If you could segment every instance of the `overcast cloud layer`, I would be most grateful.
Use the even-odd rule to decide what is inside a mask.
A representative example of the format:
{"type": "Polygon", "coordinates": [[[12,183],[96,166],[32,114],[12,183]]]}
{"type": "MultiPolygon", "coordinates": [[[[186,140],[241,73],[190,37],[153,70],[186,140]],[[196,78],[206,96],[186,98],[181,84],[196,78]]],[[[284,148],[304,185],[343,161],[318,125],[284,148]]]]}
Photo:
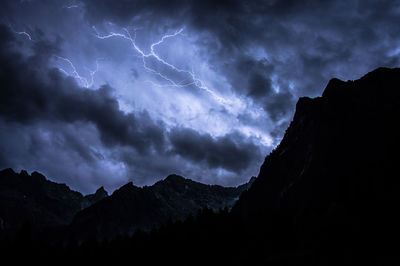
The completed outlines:
{"type": "Polygon", "coordinates": [[[66,183],[75,189],[88,193],[103,185],[110,191],[131,180],[137,185],[149,185],[171,173],[175,173],[201,182],[225,185],[239,185],[257,173],[264,158],[280,140],[293,115],[295,104],[299,96],[319,96],[330,78],[355,79],[378,67],[399,67],[400,50],[400,1],[243,1],[110,1],[102,0],[68,1],[2,1],[0,25],[0,168],[11,167],[17,170],[23,169],[40,171],[55,181],[66,183]]]}

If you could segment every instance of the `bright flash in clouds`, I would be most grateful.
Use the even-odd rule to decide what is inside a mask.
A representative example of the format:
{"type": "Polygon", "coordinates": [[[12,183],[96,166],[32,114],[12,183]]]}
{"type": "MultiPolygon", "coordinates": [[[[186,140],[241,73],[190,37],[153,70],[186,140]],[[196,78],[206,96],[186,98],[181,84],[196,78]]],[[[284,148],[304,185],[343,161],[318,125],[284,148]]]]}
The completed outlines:
{"type": "MultiPolygon", "coordinates": [[[[55,67],[63,74],[74,78],[79,85],[85,88],[93,88],[101,82],[113,84],[116,90],[121,109],[126,112],[131,112],[135,110],[146,110],[156,119],[160,119],[170,128],[177,126],[186,127],[216,137],[227,135],[233,130],[239,132],[245,136],[256,138],[263,146],[272,146],[273,142],[268,134],[262,131],[258,126],[242,124],[236,117],[244,113],[250,117],[257,119],[265,114],[259,106],[255,106],[252,101],[242,96],[237,95],[220,74],[214,71],[207,62],[201,56],[189,32],[183,27],[160,36],[143,48],[138,45],[139,38],[144,34],[142,29],[132,27],[118,28],[112,23],[105,23],[104,33],[100,33],[96,26],[91,27],[92,34],[87,35],[86,37],[94,36],[98,40],[104,41],[113,40],[128,44],[127,48],[122,49],[120,53],[126,53],[126,62],[115,62],[103,59],[111,57],[107,53],[101,54],[102,58],[95,58],[95,68],[89,68],[83,64],[78,52],[68,55],[53,55],[55,67]],[[134,80],[129,76],[129,67],[137,68],[141,66],[144,71],[144,76],[134,80]]],[[[33,42],[31,35],[25,31],[17,31],[13,30],[15,34],[25,36],[28,40],[33,42]]],[[[74,5],[63,7],[68,9],[78,7],[74,5]]]]}
{"type": "MultiPolygon", "coordinates": [[[[222,136],[234,130],[238,131],[248,137],[254,137],[262,140],[261,145],[270,146],[272,142],[270,136],[255,127],[241,124],[236,117],[242,113],[248,113],[255,117],[263,114],[262,110],[251,101],[237,95],[222,81],[222,77],[211,69],[196,52],[193,45],[190,41],[190,32],[185,32],[185,42],[179,39],[183,35],[184,27],[159,37],[157,41],[151,42],[146,49],[139,47],[138,42],[142,31],[133,27],[117,28],[111,23],[106,23],[106,30],[102,34],[94,25],[92,29],[96,38],[105,41],[111,39],[127,42],[131,48],[125,52],[128,58],[133,58],[132,65],[137,65],[139,61],[141,66],[147,73],[145,78],[134,82],[131,86],[126,85],[125,94],[128,98],[134,98],[136,106],[147,110],[155,116],[159,117],[171,127],[178,125],[191,128],[201,132],[210,134],[214,136],[222,136]],[[185,65],[179,65],[180,61],[186,63],[185,65]],[[163,58],[161,54],[166,55],[168,59],[163,58]],[[190,54],[190,61],[186,56],[190,54]],[[192,65],[186,64],[189,60],[192,65]],[[207,78],[200,78],[200,75],[207,78]]],[[[122,99],[122,106],[128,107],[127,101],[122,99]]]]}

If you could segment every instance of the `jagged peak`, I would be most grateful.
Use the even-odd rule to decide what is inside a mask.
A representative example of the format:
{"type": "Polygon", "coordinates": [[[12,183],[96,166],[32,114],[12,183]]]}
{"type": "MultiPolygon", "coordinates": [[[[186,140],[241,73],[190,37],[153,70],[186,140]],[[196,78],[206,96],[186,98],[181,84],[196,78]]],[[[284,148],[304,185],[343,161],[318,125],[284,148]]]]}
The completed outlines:
{"type": "Polygon", "coordinates": [[[372,71],[371,71],[363,76],[361,79],[375,78],[384,75],[386,79],[387,77],[387,75],[390,74],[399,74],[400,68],[394,68],[380,67],[376,69],[372,71]]]}
{"type": "Polygon", "coordinates": [[[1,170],[0,174],[1,173],[2,174],[16,174],[12,168],[8,168],[1,170]]]}
{"type": "Polygon", "coordinates": [[[303,117],[310,113],[313,113],[315,107],[315,103],[322,97],[311,98],[307,97],[300,97],[296,104],[295,114],[292,122],[295,121],[299,120],[300,117],[303,117]]]}
{"type": "Polygon", "coordinates": [[[309,97],[300,97],[298,100],[297,104],[296,102],[296,109],[301,108],[304,106],[306,106],[313,101],[313,99],[309,97]]]}
{"type": "Polygon", "coordinates": [[[103,186],[102,186],[96,190],[95,195],[103,195],[108,196],[108,192],[105,190],[103,186]]]}
{"type": "Polygon", "coordinates": [[[19,174],[21,176],[29,176],[28,172],[25,170],[21,170],[19,174]]]}
{"type": "Polygon", "coordinates": [[[122,189],[129,188],[136,187],[134,186],[132,181],[130,181],[124,185],[119,188],[122,189]]]}
{"type": "Polygon", "coordinates": [[[346,84],[346,82],[341,80],[337,78],[332,78],[328,83],[322,95],[323,98],[328,98],[340,95],[343,93],[342,89],[346,84]]]}
{"type": "Polygon", "coordinates": [[[123,193],[128,193],[133,191],[140,190],[140,188],[134,185],[132,181],[131,181],[127,183],[116,190],[114,191],[112,195],[123,193]]]}
{"type": "Polygon", "coordinates": [[[163,180],[165,181],[176,182],[176,181],[180,182],[185,180],[187,179],[179,175],[173,174],[169,175],[163,180]]]}
{"type": "Polygon", "coordinates": [[[42,174],[36,171],[35,171],[31,173],[31,177],[35,178],[41,181],[47,181],[46,177],[42,174]]]}
{"type": "Polygon", "coordinates": [[[394,97],[398,96],[398,90],[393,90],[393,87],[398,87],[398,83],[393,82],[400,74],[400,68],[392,68],[380,67],[370,72],[358,79],[353,81],[354,80],[343,81],[337,78],[334,78],[329,81],[322,95],[323,98],[330,98],[343,99],[345,100],[349,98],[353,99],[356,98],[361,98],[365,99],[379,97],[394,97]],[[363,83],[363,86],[352,86],[356,83],[358,84],[363,83]],[[377,88],[380,88],[378,94],[377,88]]]}

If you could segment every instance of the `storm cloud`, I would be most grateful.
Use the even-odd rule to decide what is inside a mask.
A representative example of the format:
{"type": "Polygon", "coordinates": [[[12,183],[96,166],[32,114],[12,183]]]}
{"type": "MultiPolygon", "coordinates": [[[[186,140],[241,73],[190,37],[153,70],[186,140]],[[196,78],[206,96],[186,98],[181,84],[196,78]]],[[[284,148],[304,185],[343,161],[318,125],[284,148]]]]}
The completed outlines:
{"type": "MultiPolygon", "coordinates": [[[[104,174],[97,171],[91,171],[90,167],[98,167],[99,161],[104,161],[104,149],[112,149],[111,159],[125,163],[134,168],[144,161],[148,162],[143,166],[151,169],[158,164],[155,160],[169,161],[168,156],[177,155],[183,160],[180,164],[183,170],[187,167],[197,168],[183,162],[187,159],[200,167],[205,166],[212,169],[220,168],[239,173],[249,168],[255,159],[259,159],[261,155],[257,146],[252,143],[248,143],[245,137],[238,134],[233,138],[229,136],[214,138],[207,134],[200,135],[194,131],[180,127],[175,127],[167,131],[165,125],[160,121],[154,121],[147,112],[127,113],[120,110],[119,104],[113,95],[114,89],[107,85],[92,90],[79,87],[73,78],[64,76],[58,69],[49,67],[48,63],[52,56],[52,51],[59,51],[55,43],[43,42],[35,43],[33,50],[34,54],[27,57],[13,50],[16,44],[14,36],[6,26],[0,24],[0,82],[3,86],[0,102],[0,123],[2,130],[0,162],[1,166],[26,167],[42,167],[52,175],[61,170],[66,182],[80,189],[89,190],[93,187],[81,184],[76,180],[69,180],[68,176],[95,174],[98,179],[89,181],[81,176],[81,182],[92,182],[98,185],[111,183],[104,174]],[[79,172],[75,173],[73,164],[80,164],[79,172]],[[54,166],[54,161],[64,166],[54,166]],[[195,150],[198,158],[192,157],[195,150]],[[99,141],[89,140],[98,137],[99,141]],[[182,137],[186,138],[184,145],[182,137]]],[[[154,182],[159,176],[149,176],[149,174],[161,174],[151,170],[146,175],[136,178],[146,185],[145,177],[154,182]]],[[[163,165],[164,175],[171,171],[179,171],[178,166],[171,168],[163,165]]],[[[115,175],[107,170],[106,175],[115,175]]],[[[127,173],[132,172],[128,168],[127,173]]]]}
{"type": "Polygon", "coordinates": [[[228,82],[237,93],[251,98],[265,110],[273,121],[287,124],[291,117],[296,99],[302,96],[318,96],[330,78],[355,79],[374,68],[382,66],[394,67],[399,65],[399,39],[400,7],[398,1],[318,1],[314,0],[302,1],[280,1],[276,0],[250,1],[223,0],[219,1],[198,1],[194,0],[180,1],[139,1],[125,1],[117,5],[107,1],[94,1],[88,0],[84,2],[86,18],[93,23],[102,23],[112,21],[121,25],[139,24],[144,23],[150,28],[160,29],[160,24],[167,28],[184,26],[193,29],[199,37],[196,42],[207,52],[207,59],[228,82]]]}
{"type": "Polygon", "coordinates": [[[257,146],[250,142],[246,144],[243,140],[243,136],[233,133],[232,134],[217,138],[213,138],[208,135],[202,135],[191,129],[172,129],[169,136],[172,146],[172,153],[176,154],[189,159],[195,163],[200,163],[205,162],[208,167],[214,168],[221,167],[234,172],[239,172],[243,169],[245,169],[252,163],[254,159],[259,157],[259,150],[257,146]]]}
{"type": "Polygon", "coordinates": [[[0,78],[2,96],[0,100],[0,166],[42,171],[57,181],[66,183],[81,191],[91,192],[102,184],[112,190],[130,180],[139,185],[150,184],[173,172],[202,182],[226,185],[239,185],[257,173],[264,156],[278,144],[293,114],[298,96],[319,96],[328,82],[333,76],[344,80],[357,78],[377,67],[398,67],[400,52],[400,3],[396,1],[316,1],[240,0],[200,1],[193,0],[175,1],[117,1],[97,0],[67,1],[32,0],[28,1],[3,1],[0,13],[0,78]]]}

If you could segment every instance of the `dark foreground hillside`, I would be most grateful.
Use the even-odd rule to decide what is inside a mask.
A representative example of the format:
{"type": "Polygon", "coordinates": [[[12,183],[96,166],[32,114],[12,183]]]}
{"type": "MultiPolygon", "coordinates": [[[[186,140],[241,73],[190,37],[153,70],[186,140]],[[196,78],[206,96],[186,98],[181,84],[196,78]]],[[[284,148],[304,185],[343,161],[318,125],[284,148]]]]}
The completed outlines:
{"type": "Polygon", "coordinates": [[[39,261],[50,264],[137,265],[169,264],[176,265],[350,265],[358,264],[396,265],[400,263],[399,257],[400,221],[398,213],[400,209],[400,180],[398,172],[399,151],[400,93],[400,69],[390,69],[380,68],[355,81],[344,82],[337,79],[330,80],[322,96],[314,99],[302,98],[297,103],[295,115],[280,145],[265,159],[258,177],[249,190],[244,192],[230,213],[226,210],[217,214],[207,208],[195,217],[190,216],[185,222],[170,223],[148,234],[139,232],[132,237],[121,237],[110,241],[98,242],[93,238],[81,243],[71,237],[67,242],[51,245],[45,242],[31,240],[29,229],[22,230],[16,239],[5,243],[1,250],[15,260],[39,261]]]}

